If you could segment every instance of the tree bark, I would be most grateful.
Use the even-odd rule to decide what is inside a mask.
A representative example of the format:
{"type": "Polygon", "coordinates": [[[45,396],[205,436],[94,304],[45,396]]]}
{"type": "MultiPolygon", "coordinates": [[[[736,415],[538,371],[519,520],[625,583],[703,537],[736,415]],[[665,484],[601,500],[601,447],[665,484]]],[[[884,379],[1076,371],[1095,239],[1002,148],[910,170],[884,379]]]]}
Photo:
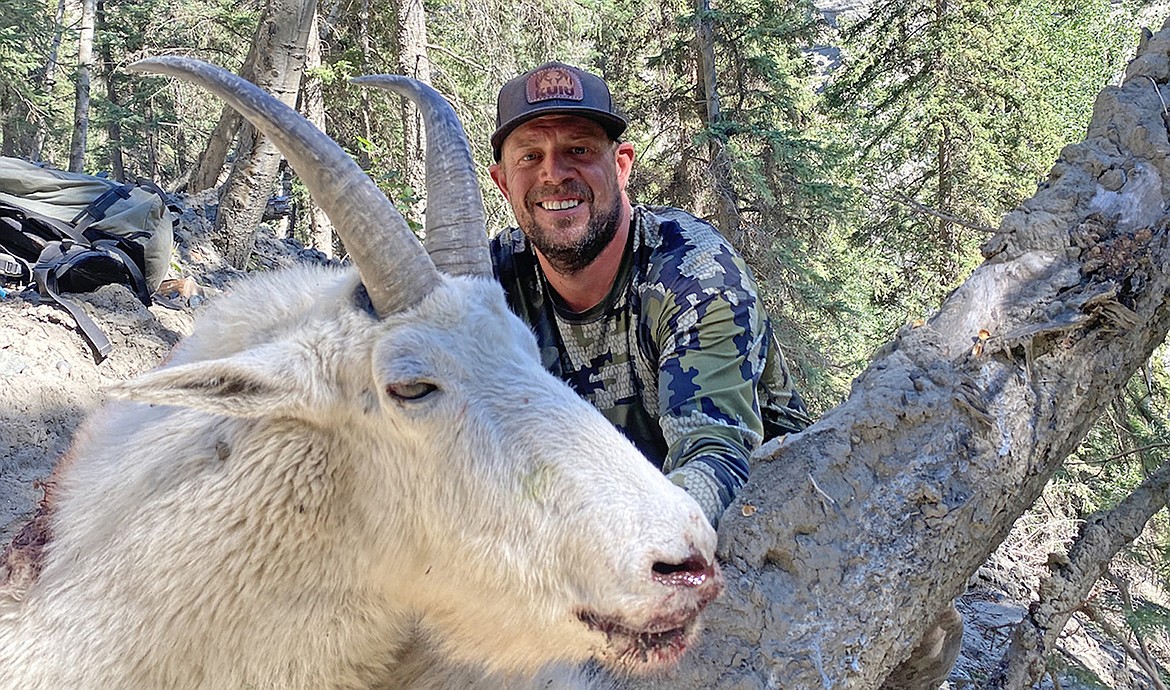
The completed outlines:
{"type": "MultiPolygon", "coordinates": [[[[313,70],[321,66],[321,53],[318,17],[311,25],[306,48],[305,72],[302,81],[300,96],[301,101],[300,108],[305,117],[324,133],[328,132],[323,95],[323,85],[320,78],[313,74],[313,70]]],[[[334,231],[332,222],[311,198],[307,202],[308,233],[310,245],[331,259],[334,255],[334,231]]]]}
{"type": "MultiPolygon", "coordinates": [[[[408,99],[399,98],[401,116],[403,124],[403,145],[400,165],[403,175],[403,182],[414,192],[406,210],[406,218],[424,227],[424,205],[426,177],[425,168],[425,134],[420,112],[408,99]]],[[[399,0],[396,7],[396,22],[395,41],[398,52],[399,74],[430,84],[430,65],[427,53],[427,38],[425,20],[425,10],[422,0],[399,0]]]]}
{"type": "MultiPolygon", "coordinates": [[[[225,106],[202,154],[199,158],[197,167],[191,172],[189,179],[184,187],[189,193],[196,193],[218,186],[231,146],[239,132],[243,119],[235,109],[225,106]]],[[[255,82],[257,54],[260,49],[268,45],[265,34],[270,28],[263,19],[258,26],[248,53],[238,74],[245,79],[255,82]]]]}
{"type": "MultiPolygon", "coordinates": [[[[245,267],[253,249],[255,229],[261,220],[279,170],[280,153],[272,143],[247,123],[241,126],[236,158],[222,192],[214,230],[217,243],[227,261],[238,268],[245,267]]],[[[256,54],[255,83],[294,109],[303,71],[309,31],[316,15],[316,0],[269,0],[253,50],[256,54]]]]}
{"type": "Polygon", "coordinates": [[[710,10],[709,0],[693,0],[696,19],[697,64],[698,82],[702,94],[703,120],[708,130],[707,153],[707,174],[714,199],[716,225],[735,246],[742,247],[742,242],[737,197],[731,177],[731,159],[727,153],[723,136],[718,127],[722,120],[722,115],[715,58],[713,27],[709,16],[710,10]]]}
{"type": "Polygon", "coordinates": [[[74,125],[71,140],[68,168],[70,172],[81,172],[84,166],[89,124],[89,112],[91,77],[93,61],[93,49],[96,0],[82,0],[82,15],[80,27],[78,55],[78,66],[76,76],[76,95],[74,115],[74,125]]]}
{"type": "Polygon", "coordinates": [[[719,553],[728,588],[712,606],[701,642],[666,678],[628,683],[634,688],[876,688],[919,640],[924,626],[964,590],[967,579],[997,546],[1104,409],[1167,334],[1170,313],[1170,136],[1160,95],[1170,89],[1170,30],[1162,29],[1130,65],[1123,86],[1107,88],[1098,98],[1085,143],[1066,147],[1036,196],[1005,217],[997,233],[984,247],[985,261],[927,322],[904,327],[854,383],[851,396],[806,431],[760,449],[748,484],[720,523],[719,553]]]}
{"type": "MultiPolygon", "coordinates": [[[[120,181],[127,181],[122,153],[122,140],[120,124],[120,117],[111,117],[107,125],[107,156],[111,174],[114,179],[120,181]]],[[[103,43],[99,48],[106,91],[106,100],[113,107],[117,107],[117,74],[109,43],[103,43]]],[[[96,24],[104,30],[105,26],[105,4],[103,0],[98,0],[96,7],[96,24]]]]}
{"type": "Polygon", "coordinates": [[[1054,650],[1057,639],[1070,618],[1088,598],[1092,589],[1107,569],[1114,555],[1138,537],[1152,515],[1167,505],[1166,493],[1170,486],[1170,462],[1161,467],[1113,509],[1087,517],[1066,557],[1056,558],[1049,565],[1051,572],[1039,586],[1039,599],[1030,606],[1028,614],[1013,630],[1009,648],[997,673],[984,684],[986,690],[1024,690],[1040,680],[1045,670],[1047,657],[1054,650]]]}

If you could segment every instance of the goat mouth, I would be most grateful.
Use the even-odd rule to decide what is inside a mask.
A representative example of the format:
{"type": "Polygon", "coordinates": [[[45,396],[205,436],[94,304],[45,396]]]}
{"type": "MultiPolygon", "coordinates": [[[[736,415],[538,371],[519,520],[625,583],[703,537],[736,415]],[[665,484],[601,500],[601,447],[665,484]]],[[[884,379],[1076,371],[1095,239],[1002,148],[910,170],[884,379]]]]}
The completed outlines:
{"type": "Polygon", "coordinates": [[[606,635],[606,648],[599,658],[602,662],[612,667],[635,673],[648,672],[676,664],[697,636],[697,615],[669,621],[657,621],[640,628],[629,626],[617,618],[604,616],[590,612],[580,612],[577,617],[590,628],[606,635]]]}

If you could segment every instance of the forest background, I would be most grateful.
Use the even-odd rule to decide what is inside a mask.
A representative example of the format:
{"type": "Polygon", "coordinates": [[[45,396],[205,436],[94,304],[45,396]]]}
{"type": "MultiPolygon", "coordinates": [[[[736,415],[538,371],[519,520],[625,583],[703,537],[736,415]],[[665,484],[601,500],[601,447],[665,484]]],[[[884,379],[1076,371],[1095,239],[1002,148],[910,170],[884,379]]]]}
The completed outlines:
{"type": "MultiPolygon", "coordinates": [[[[1170,11],[1164,3],[1093,0],[904,0],[851,5],[743,0],[520,0],[435,1],[303,0],[0,0],[0,153],[128,180],[141,176],[189,194],[215,188],[222,197],[217,222],[225,255],[246,268],[254,230],[273,194],[293,201],[282,230],[330,255],[343,251],[295,178],[215,100],[189,85],[127,73],[125,66],[142,56],[175,53],[197,56],[247,75],[302,109],[350,152],[416,224],[423,214],[421,125],[406,103],[349,85],[350,76],[403,72],[430,82],[454,103],[473,145],[492,231],[508,224],[511,216],[487,176],[496,91],[507,78],[548,59],[564,60],[604,75],[631,124],[627,137],[639,151],[630,191],[637,202],[683,207],[713,221],[748,257],[809,405],[818,413],[838,404],[873,352],[903,324],[924,318],[981,261],[980,245],[1006,212],[1035,192],[1064,145],[1081,140],[1097,92],[1118,80],[1147,26],[1159,27],[1170,11]]],[[[1040,564],[1082,516],[1112,507],[1163,463],[1169,440],[1170,380],[1161,354],[1129,385],[1006,545],[1040,564]]],[[[1139,579],[1165,596],[1108,600],[1126,626],[1114,632],[1141,651],[1143,642],[1164,641],[1170,626],[1170,525],[1163,510],[1138,540],[1117,555],[1108,575],[1112,591],[1124,592],[1139,579]]]]}

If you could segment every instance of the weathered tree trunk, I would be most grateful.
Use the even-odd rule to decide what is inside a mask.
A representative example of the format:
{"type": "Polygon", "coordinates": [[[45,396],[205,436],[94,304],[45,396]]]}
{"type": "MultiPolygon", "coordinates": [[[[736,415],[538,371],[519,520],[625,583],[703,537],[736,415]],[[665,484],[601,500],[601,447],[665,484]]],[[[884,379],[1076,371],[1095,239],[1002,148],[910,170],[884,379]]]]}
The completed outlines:
{"type": "Polygon", "coordinates": [[[82,0],[82,14],[80,28],[78,54],[78,66],[76,76],[76,97],[74,115],[74,125],[71,140],[68,168],[70,172],[81,172],[84,166],[89,123],[89,111],[91,76],[93,61],[93,48],[96,0],[82,0]]]}
{"type": "MultiPolygon", "coordinates": [[[[362,68],[364,73],[371,73],[370,9],[370,0],[361,0],[358,11],[359,46],[362,58],[362,68]]],[[[370,89],[361,89],[359,93],[360,105],[361,136],[367,141],[373,141],[370,93],[370,89]]],[[[357,157],[360,165],[365,169],[369,169],[371,163],[368,151],[363,147],[358,153],[357,157]]]]}
{"type": "Polygon", "coordinates": [[[228,152],[238,133],[243,119],[233,109],[225,108],[211,134],[204,151],[183,188],[191,194],[215,187],[218,183],[226,161],[228,152]]]}
{"type": "MultiPolygon", "coordinates": [[[[427,38],[425,20],[425,10],[422,0],[399,0],[396,7],[396,22],[395,41],[398,52],[399,73],[429,84],[431,80],[429,60],[427,54],[427,38]]],[[[425,134],[420,112],[408,99],[399,97],[401,118],[403,123],[403,144],[401,162],[403,180],[413,191],[414,200],[406,210],[406,217],[422,226],[423,222],[425,189],[425,134]]]]}
{"type": "MultiPolygon", "coordinates": [[[[1047,656],[1055,649],[1057,639],[1071,617],[1089,597],[1091,590],[1106,571],[1114,555],[1138,537],[1153,514],[1167,505],[1167,491],[1170,487],[1170,462],[1161,467],[1113,509],[1087,517],[1081,527],[1077,538],[1067,556],[1054,561],[1051,574],[1040,584],[1038,601],[1032,604],[1027,615],[1013,630],[1009,647],[1000,669],[982,686],[988,690],[1025,690],[1040,681],[1046,669],[1047,656]]],[[[1156,680],[1157,672],[1151,672],[1151,677],[1156,680]]]]}
{"type": "Polygon", "coordinates": [[[905,658],[928,622],[964,589],[967,579],[998,545],[1102,411],[1166,335],[1170,321],[1170,144],[1164,108],[1158,94],[1170,84],[1170,29],[1163,28],[1129,66],[1124,86],[1107,88],[1098,98],[1085,143],[1066,147],[1038,194],[1008,215],[984,249],[986,260],[926,323],[905,327],[855,382],[849,399],[806,431],[760,449],[750,481],[720,524],[720,549],[728,588],[710,612],[702,643],[666,679],[629,684],[639,688],[874,689],[905,658]]]}
{"type": "MultiPolygon", "coordinates": [[[[277,175],[281,156],[275,146],[249,124],[241,126],[236,158],[222,192],[214,230],[217,243],[227,261],[236,267],[243,268],[252,252],[256,227],[260,223],[277,175]]],[[[256,56],[255,83],[291,107],[295,107],[304,64],[309,31],[316,16],[316,0],[269,0],[257,37],[256,56]]]]}
{"type": "MultiPolygon", "coordinates": [[[[107,125],[107,153],[110,172],[114,180],[125,181],[126,176],[122,153],[122,139],[120,125],[120,118],[111,117],[107,125]]],[[[113,107],[117,107],[117,73],[109,44],[104,42],[99,49],[101,60],[103,77],[106,89],[106,100],[113,107]]],[[[105,26],[105,2],[98,0],[96,7],[96,20],[97,26],[104,30],[105,26]]]]}
{"type": "MultiPolygon", "coordinates": [[[[321,66],[319,18],[311,24],[306,50],[305,72],[303,76],[300,94],[300,108],[305,117],[323,132],[328,132],[323,95],[323,86],[320,78],[314,74],[313,70],[321,66]]],[[[334,229],[331,221],[311,198],[307,202],[308,235],[310,244],[328,257],[333,257],[334,229]]]]}
{"type": "Polygon", "coordinates": [[[742,241],[736,193],[731,178],[731,161],[721,134],[715,132],[722,117],[715,58],[713,29],[709,15],[711,10],[709,0],[694,0],[696,19],[697,62],[698,82],[702,94],[703,121],[712,133],[707,140],[707,170],[711,188],[709,192],[714,197],[715,223],[722,233],[738,247],[742,247],[742,241]]]}
{"type": "MultiPolygon", "coordinates": [[[[235,109],[225,106],[204,150],[184,187],[190,194],[213,188],[218,185],[230,150],[244,120],[235,109]]],[[[240,77],[254,82],[257,56],[260,49],[268,45],[265,35],[269,28],[263,19],[258,26],[248,53],[239,72],[240,77]]]]}

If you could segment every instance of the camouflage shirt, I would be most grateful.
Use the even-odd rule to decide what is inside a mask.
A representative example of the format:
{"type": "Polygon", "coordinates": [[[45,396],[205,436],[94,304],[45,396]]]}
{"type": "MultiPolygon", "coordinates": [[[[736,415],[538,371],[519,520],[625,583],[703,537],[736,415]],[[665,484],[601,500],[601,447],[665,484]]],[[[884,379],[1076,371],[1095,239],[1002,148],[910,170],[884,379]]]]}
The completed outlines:
{"type": "Polygon", "coordinates": [[[530,244],[519,229],[508,229],[492,239],[491,248],[496,274],[505,289],[510,308],[530,325],[536,334],[544,366],[594,405],[639,448],[644,455],[700,503],[713,525],[747,479],[749,454],[763,439],[803,429],[809,421],[757,296],[754,279],[741,257],[712,226],[676,208],[635,206],[627,247],[613,287],[603,302],[584,312],[570,312],[547,285],[530,244]]]}

